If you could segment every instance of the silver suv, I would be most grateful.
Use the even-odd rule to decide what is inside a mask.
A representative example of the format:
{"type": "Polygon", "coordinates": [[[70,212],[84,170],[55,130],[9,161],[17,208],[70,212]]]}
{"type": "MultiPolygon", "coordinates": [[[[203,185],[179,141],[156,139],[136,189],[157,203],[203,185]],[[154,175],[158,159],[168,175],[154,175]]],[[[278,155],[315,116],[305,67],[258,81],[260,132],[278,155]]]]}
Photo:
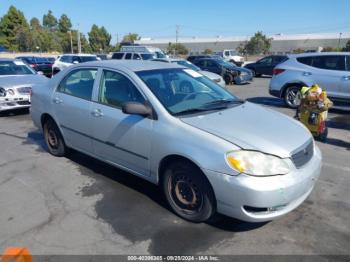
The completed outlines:
{"type": "Polygon", "coordinates": [[[331,52],[327,53],[310,53],[294,55],[289,55],[287,60],[274,68],[273,72],[273,76],[270,83],[269,92],[272,95],[284,99],[286,105],[292,108],[296,108],[299,105],[300,101],[299,91],[302,86],[310,86],[314,84],[318,84],[322,88],[326,90],[330,98],[335,104],[334,108],[345,109],[350,109],[350,52],[331,52]]]}

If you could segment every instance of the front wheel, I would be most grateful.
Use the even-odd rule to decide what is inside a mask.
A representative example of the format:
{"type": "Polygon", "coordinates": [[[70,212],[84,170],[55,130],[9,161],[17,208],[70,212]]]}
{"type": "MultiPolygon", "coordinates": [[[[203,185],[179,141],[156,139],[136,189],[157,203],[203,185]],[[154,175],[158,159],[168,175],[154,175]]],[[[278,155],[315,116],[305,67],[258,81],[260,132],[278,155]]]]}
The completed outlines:
{"type": "Polygon", "coordinates": [[[171,164],[165,171],[162,183],[163,190],[166,198],[170,206],[175,213],[181,217],[192,222],[204,222],[211,218],[215,212],[215,196],[209,183],[202,173],[197,167],[190,163],[185,161],[178,161],[171,164]]]}
{"type": "Polygon", "coordinates": [[[48,119],[44,124],[43,128],[45,141],[48,148],[49,153],[50,153],[55,156],[60,157],[65,155],[67,151],[67,147],[65,145],[64,140],[56,124],[52,119],[48,119]]]}
{"type": "Polygon", "coordinates": [[[298,86],[289,86],[285,92],[284,96],[284,100],[287,106],[291,108],[296,108],[300,105],[301,99],[300,87],[298,86]]]}

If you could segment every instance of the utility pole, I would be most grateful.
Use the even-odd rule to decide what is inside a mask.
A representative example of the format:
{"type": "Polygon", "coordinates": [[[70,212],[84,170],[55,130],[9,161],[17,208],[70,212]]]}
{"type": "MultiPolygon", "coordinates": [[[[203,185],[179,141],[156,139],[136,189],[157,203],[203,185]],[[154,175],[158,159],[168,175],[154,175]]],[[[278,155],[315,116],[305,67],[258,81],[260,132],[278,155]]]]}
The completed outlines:
{"type": "Polygon", "coordinates": [[[80,55],[81,51],[81,44],[80,35],[79,28],[79,24],[77,24],[78,29],[77,30],[77,38],[78,52],[80,55]]]}
{"type": "Polygon", "coordinates": [[[339,36],[338,45],[338,49],[340,49],[340,43],[342,34],[340,31],[339,36]]]}
{"type": "Polygon", "coordinates": [[[178,25],[176,25],[176,38],[175,43],[174,56],[178,55],[177,54],[178,42],[179,30],[180,26],[178,25]]]}
{"type": "Polygon", "coordinates": [[[72,34],[71,30],[70,32],[69,30],[68,32],[70,36],[70,41],[71,53],[73,54],[74,53],[73,48],[72,34]]]}

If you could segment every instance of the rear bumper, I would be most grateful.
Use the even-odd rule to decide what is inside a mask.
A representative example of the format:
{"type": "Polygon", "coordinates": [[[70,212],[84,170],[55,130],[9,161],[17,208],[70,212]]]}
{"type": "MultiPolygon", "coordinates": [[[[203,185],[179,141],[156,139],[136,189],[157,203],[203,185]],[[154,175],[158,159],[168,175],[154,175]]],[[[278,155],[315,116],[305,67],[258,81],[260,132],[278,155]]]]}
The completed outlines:
{"type": "Polygon", "coordinates": [[[236,176],[232,176],[207,170],[204,171],[213,187],[217,201],[217,211],[228,216],[236,218],[244,221],[253,222],[263,222],[272,220],[282,216],[290,212],[302,204],[312,191],[314,185],[320,174],[321,166],[321,152],[316,146],[314,156],[304,167],[297,169],[286,175],[281,176],[261,177],[255,177],[242,174],[236,176]]]}

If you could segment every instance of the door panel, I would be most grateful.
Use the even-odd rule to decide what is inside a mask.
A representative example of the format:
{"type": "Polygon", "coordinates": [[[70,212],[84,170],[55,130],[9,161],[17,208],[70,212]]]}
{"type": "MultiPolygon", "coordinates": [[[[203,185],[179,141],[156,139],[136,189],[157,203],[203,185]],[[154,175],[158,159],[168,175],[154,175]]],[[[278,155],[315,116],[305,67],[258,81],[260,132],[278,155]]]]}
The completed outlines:
{"type": "Polygon", "coordinates": [[[141,175],[150,176],[150,166],[151,135],[153,128],[153,120],[136,115],[128,115],[123,113],[121,109],[123,103],[128,102],[136,102],[145,103],[145,99],[128,77],[118,72],[103,70],[101,77],[99,92],[97,100],[92,105],[92,112],[98,112],[98,114],[93,114],[92,120],[93,142],[93,146],[95,154],[102,158],[114,163],[133,170],[141,175]]]}
{"type": "Polygon", "coordinates": [[[56,91],[53,95],[52,99],[56,120],[62,131],[65,140],[68,145],[84,152],[91,153],[93,152],[92,147],[91,135],[92,133],[90,120],[91,114],[91,100],[95,77],[96,77],[97,69],[77,69],[68,74],[67,77],[62,80],[56,91]]]}

